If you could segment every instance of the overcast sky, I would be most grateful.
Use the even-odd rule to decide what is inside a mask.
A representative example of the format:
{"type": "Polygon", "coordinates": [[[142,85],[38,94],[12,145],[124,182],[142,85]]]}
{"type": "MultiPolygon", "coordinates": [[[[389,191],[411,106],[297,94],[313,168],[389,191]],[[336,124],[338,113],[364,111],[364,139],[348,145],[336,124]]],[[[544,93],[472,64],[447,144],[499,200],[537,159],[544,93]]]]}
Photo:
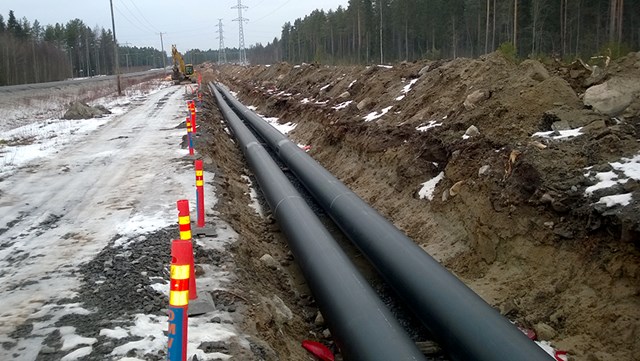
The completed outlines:
{"type": "MultiPolygon", "coordinates": [[[[218,30],[218,19],[222,18],[225,47],[237,47],[239,43],[238,21],[231,21],[238,18],[238,10],[231,7],[238,5],[236,0],[113,0],[117,37],[120,44],[129,43],[133,46],[151,46],[160,49],[160,32],[167,33],[163,35],[165,52],[174,43],[182,53],[192,48],[207,49],[219,49],[218,30]]],[[[282,26],[286,21],[292,22],[309,14],[315,9],[320,8],[325,10],[334,9],[341,5],[346,8],[349,0],[241,0],[247,8],[243,10],[243,17],[250,19],[244,26],[245,46],[249,46],[258,43],[266,44],[276,37],[280,38],[282,26]]],[[[96,25],[111,29],[109,0],[0,0],[0,12],[6,21],[9,10],[13,10],[17,18],[25,17],[32,23],[37,19],[42,25],[60,23],[66,23],[70,20],[78,18],[93,29],[96,25]]]]}

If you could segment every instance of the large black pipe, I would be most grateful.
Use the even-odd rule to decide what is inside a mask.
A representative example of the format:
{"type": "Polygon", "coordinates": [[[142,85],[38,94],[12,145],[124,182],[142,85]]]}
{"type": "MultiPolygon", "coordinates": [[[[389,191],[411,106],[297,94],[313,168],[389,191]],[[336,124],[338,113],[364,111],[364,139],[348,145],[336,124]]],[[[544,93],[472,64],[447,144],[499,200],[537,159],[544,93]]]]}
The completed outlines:
{"type": "Polygon", "coordinates": [[[342,352],[347,360],[378,360],[382,361],[401,360],[425,360],[425,358],[335,241],[267,152],[259,143],[250,131],[227,105],[216,90],[210,86],[215,95],[222,113],[239,143],[246,158],[275,217],[287,238],[289,245],[320,308],[342,352]]]}
{"type": "Polygon", "coordinates": [[[286,137],[236,100],[227,90],[220,86],[222,92],[231,105],[266,141],[341,229],[372,263],[379,273],[402,298],[454,360],[501,361],[548,361],[554,359],[538,346],[456,277],[420,248],[409,238],[286,137]]]}

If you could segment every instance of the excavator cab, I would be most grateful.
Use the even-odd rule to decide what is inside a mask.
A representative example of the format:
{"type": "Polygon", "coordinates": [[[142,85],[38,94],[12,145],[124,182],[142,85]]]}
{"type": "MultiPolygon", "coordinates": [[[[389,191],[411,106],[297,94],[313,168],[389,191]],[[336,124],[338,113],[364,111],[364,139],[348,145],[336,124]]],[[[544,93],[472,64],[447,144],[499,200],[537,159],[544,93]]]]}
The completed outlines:
{"type": "Polygon", "coordinates": [[[185,74],[186,76],[190,76],[194,74],[194,68],[192,64],[186,64],[185,67],[185,74]]]}

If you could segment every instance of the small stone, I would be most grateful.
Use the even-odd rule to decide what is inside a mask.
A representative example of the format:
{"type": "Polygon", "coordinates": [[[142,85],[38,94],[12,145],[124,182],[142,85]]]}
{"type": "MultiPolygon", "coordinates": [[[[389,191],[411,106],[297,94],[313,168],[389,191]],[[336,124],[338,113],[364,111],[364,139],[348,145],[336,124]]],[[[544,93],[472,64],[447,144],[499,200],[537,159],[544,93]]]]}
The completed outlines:
{"type": "Polygon", "coordinates": [[[194,265],[194,272],[195,276],[201,276],[205,274],[204,268],[200,265],[194,265]]]}
{"type": "Polygon", "coordinates": [[[480,135],[480,133],[477,127],[473,125],[472,125],[466,130],[464,135],[469,136],[467,137],[472,137],[480,135]]]}
{"type": "Polygon", "coordinates": [[[449,189],[449,195],[453,197],[454,197],[459,194],[461,188],[464,183],[464,181],[460,181],[456,183],[449,189]]]}
{"type": "Polygon", "coordinates": [[[557,335],[557,331],[555,331],[552,327],[545,323],[539,323],[534,326],[534,329],[540,340],[551,340],[557,335]]]}
{"type": "Polygon", "coordinates": [[[327,339],[331,338],[331,333],[329,329],[324,329],[322,333],[323,337],[327,339]]]}
{"type": "Polygon", "coordinates": [[[564,120],[560,120],[560,121],[555,122],[551,125],[551,129],[554,131],[560,131],[569,130],[572,128],[571,127],[568,122],[569,121],[564,120]]]}
{"type": "Polygon", "coordinates": [[[544,226],[550,229],[552,229],[554,226],[554,222],[544,222],[544,226]]]}
{"type": "Polygon", "coordinates": [[[443,190],[442,198],[442,202],[446,202],[448,200],[449,196],[449,190],[445,190],[444,192],[443,190]]]}
{"type": "Polygon", "coordinates": [[[347,98],[351,96],[351,94],[347,91],[343,92],[343,93],[339,95],[339,98],[347,98]]]}
{"type": "Polygon", "coordinates": [[[214,316],[211,320],[212,323],[221,323],[221,318],[217,316],[215,318],[214,316]]]}
{"type": "Polygon", "coordinates": [[[366,109],[370,106],[372,102],[371,98],[369,98],[367,97],[358,103],[357,106],[358,110],[362,110],[366,109]]]}
{"type": "Polygon", "coordinates": [[[318,326],[322,326],[325,322],[325,321],[321,313],[320,314],[319,310],[315,318],[314,323],[314,324],[318,326]]]}
{"type": "Polygon", "coordinates": [[[260,261],[264,263],[267,267],[274,270],[277,269],[278,265],[278,264],[274,258],[269,254],[264,254],[260,259],[260,261]]]}
{"type": "Polygon", "coordinates": [[[478,172],[478,175],[481,176],[488,174],[489,170],[490,170],[490,166],[489,165],[485,165],[481,167],[478,172]]]}

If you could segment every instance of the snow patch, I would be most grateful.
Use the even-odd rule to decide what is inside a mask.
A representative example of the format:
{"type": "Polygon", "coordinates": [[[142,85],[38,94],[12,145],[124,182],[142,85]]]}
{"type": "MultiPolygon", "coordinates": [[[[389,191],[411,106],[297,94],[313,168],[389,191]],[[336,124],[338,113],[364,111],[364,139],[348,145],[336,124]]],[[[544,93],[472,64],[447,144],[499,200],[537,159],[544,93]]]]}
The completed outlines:
{"type": "Polygon", "coordinates": [[[429,201],[433,200],[433,194],[437,185],[444,177],[444,172],[442,172],[430,180],[426,181],[427,182],[422,183],[422,187],[419,191],[419,195],[420,199],[428,199],[429,201]]]}
{"type": "Polygon", "coordinates": [[[616,206],[626,206],[630,204],[632,199],[632,193],[621,194],[601,197],[597,204],[604,204],[608,208],[616,206]]]}
{"type": "Polygon", "coordinates": [[[63,343],[61,350],[64,351],[70,350],[80,345],[91,345],[98,341],[97,339],[84,337],[75,334],[75,327],[69,326],[64,326],[59,329],[63,343]]]}
{"type": "Polygon", "coordinates": [[[358,80],[353,80],[348,86],[347,88],[350,89],[357,81],[358,80]]]}
{"type": "Polygon", "coordinates": [[[344,102],[338,105],[333,107],[333,109],[338,110],[344,109],[348,107],[353,101],[351,100],[344,102]]]}
{"type": "Polygon", "coordinates": [[[565,139],[578,136],[582,134],[582,126],[581,128],[559,131],[554,131],[538,132],[533,134],[532,137],[538,137],[547,138],[555,140],[565,139]]]}
{"type": "Polygon", "coordinates": [[[364,117],[362,118],[367,122],[369,122],[378,119],[388,113],[391,108],[393,108],[393,106],[389,106],[381,110],[381,112],[379,112],[375,111],[371,113],[364,117]]]}
{"type": "Polygon", "coordinates": [[[429,130],[430,129],[437,127],[442,126],[442,123],[438,123],[438,122],[433,120],[428,123],[429,124],[418,126],[420,127],[416,127],[416,130],[420,132],[425,132],[429,130]]]}
{"type": "Polygon", "coordinates": [[[405,98],[406,94],[410,91],[412,87],[419,79],[417,77],[416,79],[412,79],[403,89],[402,88],[401,95],[394,100],[399,101],[405,98]]]}

